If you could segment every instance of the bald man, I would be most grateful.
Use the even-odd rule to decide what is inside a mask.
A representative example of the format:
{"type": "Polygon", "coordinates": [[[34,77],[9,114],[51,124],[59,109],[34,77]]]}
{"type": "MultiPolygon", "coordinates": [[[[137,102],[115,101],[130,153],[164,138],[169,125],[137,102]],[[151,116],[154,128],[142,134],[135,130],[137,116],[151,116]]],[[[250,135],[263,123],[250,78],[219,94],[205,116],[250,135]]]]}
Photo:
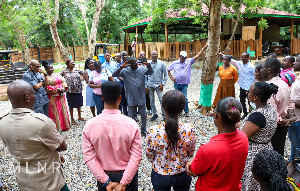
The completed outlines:
{"type": "Polygon", "coordinates": [[[39,190],[56,191],[67,191],[68,189],[66,182],[61,169],[60,161],[64,161],[63,157],[57,152],[66,150],[67,146],[64,140],[59,133],[53,121],[43,114],[33,112],[32,108],[35,106],[35,92],[31,85],[27,81],[19,80],[11,83],[8,87],[7,92],[13,109],[0,120],[0,138],[14,157],[14,163],[16,171],[17,181],[20,190],[41,191],[39,190]]]}
{"type": "Polygon", "coordinates": [[[42,72],[44,76],[48,76],[47,75],[44,71],[42,71],[40,67],[41,67],[40,63],[36,60],[31,60],[29,65],[29,69],[25,72],[23,76],[23,80],[29,83],[33,88],[35,92],[36,100],[33,109],[36,113],[41,113],[47,115],[45,116],[49,116],[49,100],[47,96],[47,93],[44,87],[44,83],[45,79],[41,74],[42,72]]]}

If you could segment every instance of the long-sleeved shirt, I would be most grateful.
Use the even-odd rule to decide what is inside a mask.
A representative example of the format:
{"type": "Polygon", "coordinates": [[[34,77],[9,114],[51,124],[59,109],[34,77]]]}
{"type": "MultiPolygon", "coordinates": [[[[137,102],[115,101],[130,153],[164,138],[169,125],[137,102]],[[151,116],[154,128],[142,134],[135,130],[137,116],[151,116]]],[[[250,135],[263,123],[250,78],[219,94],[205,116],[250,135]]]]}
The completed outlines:
{"type": "Polygon", "coordinates": [[[154,72],[153,71],[150,64],[146,68],[144,67],[139,67],[133,71],[130,66],[122,69],[121,67],[112,74],[113,77],[122,77],[124,82],[125,91],[125,95],[127,100],[128,106],[140,106],[146,104],[145,91],[145,75],[150,75],[154,72]]]}
{"type": "Polygon", "coordinates": [[[271,80],[267,81],[268,84],[272,83],[278,86],[278,90],[277,94],[273,95],[269,98],[268,103],[272,104],[275,107],[277,111],[277,122],[282,121],[282,118],[286,116],[287,114],[287,110],[289,109],[290,101],[290,90],[288,86],[280,77],[276,76],[277,77],[273,77],[271,80]]]}
{"type": "Polygon", "coordinates": [[[183,85],[190,84],[191,82],[191,65],[195,63],[195,59],[193,58],[187,58],[184,63],[181,63],[179,59],[171,63],[168,67],[168,71],[170,71],[174,70],[174,77],[177,84],[183,85]]]}
{"type": "MultiPolygon", "coordinates": [[[[300,100],[300,78],[299,75],[293,84],[291,88],[291,100],[293,101],[300,100]]],[[[299,109],[295,107],[294,112],[297,118],[297,121],[300,121],[300,109],[299,109]]]]}
{"type": "Polygon", "coordinates": [[[163,85],[165,85],[167,80],[168,76],[166,68],[165,63],[160,60],[157,60],[157,62],[151,62],[151,67],[153,70],[153,74],[151,75],[146,76],[146,87],[155,87],[155,88],[162,84],[163,85]]]}
{"type": "Polygon", "coordinates": [[[249,62],[246,64],[245,64],[241,61],[237,61],[233,59],[230,61],[237,67],[239,72],[239,76],[238,83],[241,88],[245,90],[249,90],[251,85],[256,81],[254,77],[255,68],[253,64],[250,62],[249,62]]]}
{"type": "Polygon", "coordinates": [[[120,111],[116,109],[104,109],[102,113],[88,121],[83,129],[82,142],[82,146],[85,162],[87,166],[97,180],[102,183],[105,183],[109,178],[105,171],[117,171],[124,170],[123,176],[120,182],[125,185],[129,184],[137,171],[142,157],[142,142],[138,124],[132,119],[124,115],[122,115],[120,111]]]}

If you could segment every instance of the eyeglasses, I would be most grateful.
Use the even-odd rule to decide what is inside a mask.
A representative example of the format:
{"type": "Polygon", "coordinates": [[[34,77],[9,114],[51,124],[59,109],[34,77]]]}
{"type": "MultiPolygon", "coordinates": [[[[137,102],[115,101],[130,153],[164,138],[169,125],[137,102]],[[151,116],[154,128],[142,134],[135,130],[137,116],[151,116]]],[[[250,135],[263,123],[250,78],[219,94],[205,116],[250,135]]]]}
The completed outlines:
{"type": "Polygon", "coordinates": [[[42,66],[36,65],[31,65],[37,68],[40,68],[42,66]]]}

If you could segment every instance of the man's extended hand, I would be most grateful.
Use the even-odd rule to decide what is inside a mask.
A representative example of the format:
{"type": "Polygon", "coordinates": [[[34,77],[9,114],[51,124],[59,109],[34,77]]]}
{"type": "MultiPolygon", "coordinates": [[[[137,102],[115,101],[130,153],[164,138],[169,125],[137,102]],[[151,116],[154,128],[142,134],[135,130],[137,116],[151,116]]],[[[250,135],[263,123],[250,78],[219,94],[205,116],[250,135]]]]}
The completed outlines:
{"type": "Polygon", "coordinates": [[[161,84],[160,86],[159,84],[160,91],[163,91],[163,84],[161,84]]]}
{"type": "Polygon", "coordinates": [[[191,159],[190,159],[188,163],[186,165],[186,173],[190,176],[195,177],[198,175],[196,175],[192,172],[190,168],[191,164],[191,162],[192,162],[194,158],[193,158],[191,159]]]}
{"type": "Polygon", "coordinates": [[[130,61],[126,60],[120,68],[123,68],[121,69],[128,67],[126,66],[130,66],[131,65],[127,63],[130,61]]]}
{"type": "Polygon", "coordinates": [[[126,187],[126,185],[124,185],[120,183],[121,184],[119,184],[115,187],[113,191],[125,191],[126,187]]]}
{"type": "Polygon", "coordinates": [[[110,181],[106,186],[106,190],[109,191],[113,191],[114,190],[116,186],[118,186],[119,183],[118,182],[114,182],[110,181]]]}

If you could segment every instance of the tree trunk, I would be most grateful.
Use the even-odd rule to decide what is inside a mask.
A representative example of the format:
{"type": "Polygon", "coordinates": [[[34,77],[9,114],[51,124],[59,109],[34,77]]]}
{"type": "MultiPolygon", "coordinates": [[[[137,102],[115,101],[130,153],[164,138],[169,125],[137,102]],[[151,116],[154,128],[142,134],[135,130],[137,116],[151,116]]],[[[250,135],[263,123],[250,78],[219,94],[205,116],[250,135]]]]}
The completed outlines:
{"type": "Polygon", "coordinates": [[[68,53],[67,52],[64,46],[61,41],[58,33],[56,24],[57,24],[59,9],[59,0],[55,0],[55,12],[53,18],[51,18],[51,14],[52,16],[53,14],[50,10],[49,0],[43,0],[46,1],[46,10],[48,15],[47,15],[49,22],[50,29],[55,46],[59,51],[61,58],[64,62],[69,59],[68,53]]]}
{"type": "Polygon", "coordinates": [[[66,46],[66,50],[68,55],[71,55],[70,47],[67,37],[66,33],[64,31],[64,35],[66,46]]]}
{"type": "MultiPolygon", "coordinates": [[[[85,10],[84,10],[82,5],[79,3],[78,5],[82,15],[83,19],[84,20],[86,29],[88,42],[88,46],[90,46],[90,43],[89,38],[90,40],[89,30],[86,19],[86,15],[85,10]]],[[[82,38],[82,37],[81,35],[81,39],[83,42],[83,46],[85,46],[85,44],[82,38]]]]}
{"type": "Polygon", "coordinates": [[[206,115],[207,109],[208,111],[211,106],[212,90],[215,73],[215,70],[217,61],[217,57],[219,49],[220,44],[221,22],[221,6],[222,0],[211,0],[211,2],[209,8],[209,18],[208,41],[208,46],[203,66],[201,80],[201,90],[200,94],[199,105],[202,105],[201,112],[206,115]]]}
{"type": "Polygon", "coordinates": [[[26,44],[26,40],[24,35],[23,32],[20,34],[19,35],[19,40],[21,44],[22,48],[22,58],[24,63],[28,65],[30,64],[31,59],[30,55],[29,50],[26,44]]]}
{"type": "Polygon", "coordinates": [[[237,13],[237,17],[236,19],[232,18],[232,19],[234,26],[231,37],[230,38],[224,51],[223,50],[223,54],[228,54],[230,50],[231,43],[232,41],[238,26],[240,19],[240,15],[241,11],[240,11],[242,4],[243,1],[241,1],[238,8],[234,11],[237,13]]]}
{"type": "Polygon", "coordinates": [[[72,35],[71,36],[73,42],[73,46],[77,47],[76,46],[76,43],[72,35]]]}
{"type": "MultiPolygon", "coordinates": [[[[28,47],[27,46],[27,45],[24,33],[22,29],[21,23],[19,23],[19,25],[14,24],[14,26],[15,30],[19,33],[19,37],[18,38],[20,43],[22,47],[23,56],[22,56],[23,58],[23,62],[28,65],[29,65],[31,59],[28,47]],[[17,27],[18,26],[20,27],[17,27]]],[[[0,7],[2,11],[9,20],[13,23],[14,23],[10,16],[6,12],[2,7],[1,5],[0,7]]],[[[3,0],[2,2],[10,9],[5,3],[3,0]]]]}
{"type": "Polygon", "coordinates": [[[96,0],[96,10],[94,14],[90,36],[89,43],[89,50],[88,57],[91,58],[94,56],[95,47],[96,41],[97,30],[101,13],[104,5],[105,4],[105,0],[96,0]]]}
{"type": "Polygon", "coordinates": [[[0,45],[1,45],[3,50],[6,50],[6,47],[0,38],[0,45]]]}

